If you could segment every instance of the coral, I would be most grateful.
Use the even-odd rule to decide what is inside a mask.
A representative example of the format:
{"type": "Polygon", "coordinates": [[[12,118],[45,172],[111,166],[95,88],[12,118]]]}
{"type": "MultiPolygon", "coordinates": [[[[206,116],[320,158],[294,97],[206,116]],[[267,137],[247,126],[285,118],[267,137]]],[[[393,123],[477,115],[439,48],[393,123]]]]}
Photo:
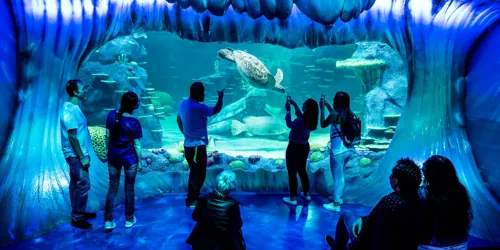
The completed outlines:
{"type": "Polygon", "coordinates": [[[258,155],[253,155],[248,158],[248,162],[251,164],[255,164],[256,163],[260,160],[260,156],[258,155]]]}
{"type": "Polygon", "coordinates": [[[229,165],[232,169],[245,169],[246,167],[244,162],[240,160],[234,160],[236,161],[232,161],[229,165]]]}
{"type": "Polygon", "coordinates": [[[368,158],[365,157],[361,158],[359,162],[359,166],[363,168],[370,166],[372,162],[369,158],[368,158]]]}
{"type": "Polygon", "coordinates": [[[105,142],[106,130],[104,127],[94,126],[90,126],[88,127],[90,134],[93,148],[100,161],[104,163],[107,162],[107,151],[105,142]]]}
{"type": "Polygon", "coordinates": [[[117,61],[115,61],[115,64],[123,64],[128,63],[128,56],[126,54],[122,54],[117,57],[117,61]]]}
{"type": "Polygon", "coordinates": [[[169,158],[170,162],[175,163],[182,162],[184,159],[184,154],[180,153],[172,153],[169,158]]]}
{"type": "Polygon", "coordinates": [[[321,143],[317,142],[315,142],[310,144],[310,150],[314,152],[317,151],[324,152],[326,146],[321,143]]]}
{"type": "Polygon", "coordinates": [[[274,161],[274,165],[276,166],[284,164],[284,160],[282,159],[277,159],[274,161]]]}
{"type": "Polygon", "coordinates": [[[313,152],[310,156],[310,161],[313,162],[317,162],[323,160],[325,157],[323,153],[318,151],[317,152],[313,152]]]}
{"type": "Polygon", "coordinates": [[[353,69],[357,76],[362,86],[362,92],[366,94],[376,86],[378,85],[381,78],[382,74],[386,68],[386,62],[382,60],[376,59],[371,60],[365,59],[352,58],[342,61],[336,61],[336,68],[348,68],[353,69]]]}
{"type": "Polygon", "coordinates": [[[143,170],[141,170],[147,172],[149,171],[166,172],[168,168],[170,165],[169,156],[170,156],[168,152],[166,152],[162,154],[158,153],[158,149],[155,153],[151,151],[147,150],[142,150],[142,156],[143,170]]]}
{"type": "Polygon", "coordinates": [[[221,157],[218,151],[212,151],[214,152],[210,152],[209,155],[213,161],[213,163],[217,164],[221,162],[221,157]]]}
{"type": "Polygon", "coordinates": [[[175,144],[175,146],[176,150],[180,153],[184,153],[184,141],[180,141],[180,142],[175,144]]]}
{"type": "Polygon", "coordinates": [[[188,160],[183,160],[182,164],[182,168],[183,166],[184,170],[188,170],[189,169],[189,165],[187,161],[188,160]]]}

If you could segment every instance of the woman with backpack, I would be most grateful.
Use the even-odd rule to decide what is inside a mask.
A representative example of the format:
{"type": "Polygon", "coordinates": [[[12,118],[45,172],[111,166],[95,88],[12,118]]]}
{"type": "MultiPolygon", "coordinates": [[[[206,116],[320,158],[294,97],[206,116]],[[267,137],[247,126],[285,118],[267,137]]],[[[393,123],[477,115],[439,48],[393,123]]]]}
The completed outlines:
{"type": "Polygon", "coordinates": [[[350,108],[350,96],[345,92],[337,92],[333,100],[333,109],[326,101],[323,94],[320,100],[321,116],[321,127],[325,128],[331,125],[330,140],[331,147],[330,152],[330,164],[333,180],[333,202],[322,205],[325,209],[336,212],[340,212],[340,205],[343,203],[342,198],[345,184],[344,175],[344,169],[354,149],[353,145],[354,143],[353,138],[359,138],[360,134],[360,123],[350,108]],[[324,108],[325,104],[326,105],[330,113],[325,119],[324,108]]]}
{"type": "Polygon", "coordinates": [[[297,196],[298,186],[297,173],[301,180],[303,191],[299,195],[308,201],[312,200],[309,193],[310,187],[309,177],[306,170],[307,160],[310,150],[310,146],[308,141],[310,136],[310,132],[316,130],[318,123],[319,110],[317,101],[308,98],[302,105],[302,113],[296,102],[289,97],[288,96],[285,108],[287,112],[285,118],[287,126],[291,129],[289,136],[289,143],[286,152],[286,165],[288,173],[290,193],[290,197],[284,197],[283,201],[288,204],[293,205],[297,205],[296,196],[297,196]],[[290,104],[294,106],[295,110],[296,119],[292,121],[290,112],[291,110],[290,104]]]}
{"type": "Polygon", "coordinates": [[[106,135],[107,154],[109,177],[109,187],[106,199],[104,218],[105,222],[105,230],[111,230],[115,228],[116,224],[113,220],[113,213],[115,205],[115,201],[118,191],[121,171],[124,167],[125,177],[125,216],[126,220],[125,227],[132,227],[136,222],[136,218],[134,215],[134,188],[137,171],[141,169],[141,147],[139,139],[142,138],[142,128],[140,122],[131,116],[133,111],[139,108],[139,97],[133,92],[125,92],[122,97],[119,111],[113,110],[107,115],[106,126],[107,130],[106,135]]]}

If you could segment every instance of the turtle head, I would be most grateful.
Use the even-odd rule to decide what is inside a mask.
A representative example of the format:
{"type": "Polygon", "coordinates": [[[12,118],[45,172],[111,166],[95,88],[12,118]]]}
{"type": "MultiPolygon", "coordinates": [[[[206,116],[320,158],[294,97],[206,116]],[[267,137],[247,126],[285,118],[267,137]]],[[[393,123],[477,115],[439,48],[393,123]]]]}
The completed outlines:
{"type": "Polygon", "coordinates": [[[229,48],[222,49],[218,51],[218,55],[223,59],[227,60],[231,62],[234,62],[235,60],[233,54],[234,49],[227,47],[229,48]]]}

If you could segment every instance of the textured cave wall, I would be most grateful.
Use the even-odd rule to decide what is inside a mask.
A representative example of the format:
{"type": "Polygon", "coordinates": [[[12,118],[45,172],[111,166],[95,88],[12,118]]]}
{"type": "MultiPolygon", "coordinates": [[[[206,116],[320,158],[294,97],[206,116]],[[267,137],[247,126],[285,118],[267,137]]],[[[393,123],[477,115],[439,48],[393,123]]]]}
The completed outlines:
{"type": "MultiPolygon", "coordinates": [[[[400,52],[409,76],[408,100],[391,146],[378,169],[371,176],[373,186],[355,187],[346,194],[363,204],[373,204],[390,190],[387,179],[391,167],[398,158],[406,156],[422,161],[432,154],[443,154],[454,162],[461,177],[472,195],[476,216],[473,232],[478,236],[500,240],[499,207],[483,184],[471,150],[464,124],[464,92],[462,79],[465,75],[465,60],[476,39],[500,16],[499,4],[455,1],[441,1],[436,8],[431,1],[378,0],[371,10],[345,24],[340,21],[328,28],[316,23],[296,9],[288,21],[260,19],[254,20],[245,14],[239,15],[230,9],[223,17],[212,17],[208,12],[198,15],[191,10],[184,10],[160,0],[137,3],[140,1],[99,3],[98,11],[92,16],[93,6],[73,5],[75,16],[70,12],[59,13],[36,8],[24,8],[20,0],[12,1],[15,5],[17,21],[24,36],[21,41],[38,45],[30,62],[38,66],[37,77],[32,80],[31,94],[16,110],[12,135],[0,168],[0,201],[2,214],[11,220],[0,220],[0,237],[2,241],[23,238],[44,232],[69,220],[69,198],[67,194],[68,173],[61,151],[59,139],[59,109],[66,96],[63,87],[67,80],[75,76],[78,66],[89,52],[118,35],[130,33],[134,23],[149,30],[163,30],[179,34],[180,37],[196,41],[257,42],[276,44],[290,48],[303,46],[314,47],[331,44],[344,44],[366,39],[385,41],[400,52]]],[[[90,211],[101,208],[107,185],[107,168],[92,155],[90,211]]],[[[145,185],[143,192],[154,187],[145,185]]]]}
{"type": "Polygon", "coordinates": [[[7,1],[0,1],[0,24],[2,24],[2,31],[0,34],[0,44],[2,45],[0,48],[0,103],[2,107],[0,110],[0,149],[5,148],[9,135],[15,110],[17,95],[17,66],[17,54],[18,49],[17,44],[17,35],[14,16],[11,7],[7,1]]]}
{"type": "Polygon", "coordinates": [[[500,70],[498,70],[500,63],[500,48],[498,44],[500,40],[500,26],[498,24],[479,39],[470,55],[467,71],[466,106],[467,128],[468,137],[477,163],[482,177],[485,182],[486,186],[496,199],[500,201],[500,171],[499,167],[500,159],[500,70]]]}

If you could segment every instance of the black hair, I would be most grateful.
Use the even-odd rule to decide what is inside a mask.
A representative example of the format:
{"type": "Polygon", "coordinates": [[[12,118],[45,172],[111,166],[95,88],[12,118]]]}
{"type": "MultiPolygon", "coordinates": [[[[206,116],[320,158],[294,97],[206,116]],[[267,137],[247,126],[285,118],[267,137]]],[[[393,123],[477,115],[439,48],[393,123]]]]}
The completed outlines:
{"type": "Polygon", "coordinates": [[[203,95],[205,90],[204,86],[202,82],[194,82],[190,87],[190,98],[197,100],[199,100],[202,95],[203,95]]]}
{"type": "Polygon", "coordinates": [[[414,197],[418,197],[418,192],[420,185],[422,182],[422,175],[421,171],[419,167],[412,159],[408,158],[400,158],[396,163],[396,164],[392,170],[391,178],[395,178],[399,181],[397,183],[399,187],[402,194],[408,196],[414,197]]]}
{"type": "Polygon", "coordinates": [[[440,155],[433,155],[423,163],[423,171],[425,178],[424,184],[426,192],[425,197],[429,207],[429,218],[433,225],[434,235],[438,241],[444,243],[458,237],[462,237],[466,238],[469,232],[473,218],[471,203],[467,190],[459,180],[457,173],[453,164],[448,158],[440,155]]]}
{"type": "Polygon", "coordinates": [[[78,91],[79,86],[77,85],[83,83],[79,80],[75,79],[72,79],[68,81],[66,85],[66,90],[67,94],[71,97],[74,97],[75,95],[74,91],[78,91]]]}
{"type": "Polygon", "coordinates": [[[137,94],[131,91],[130,91],[123,94],[121,100],[120,108],[117,114],[116,120],[119,121],[124,113],[127,113],[132,114],[133,110],[135,110],[137,107],[139,100],[137,94]]]}
{"type": "Polygon", "coordinates": [[[312,131],[316,130],[318,125],[319,110],[319,106],[317,102],[313,99],[309,98],[311,99],[307,99],[304,103],[305,107],[305,111],[303,115],[303,120],[307,128],[312,131]]]}
{"type": "Polygon", "coordinates": [[[336,94],[333,101],[333,109],[339,113],[337,114],[339,114],[337,118],[340,124],[342,129],[344,128],[342,127],[347,119],[354,115],[354,114],[350,108],[350,98],[349,94],[345,92],[340,91],[336,93],[336,94]]]}

